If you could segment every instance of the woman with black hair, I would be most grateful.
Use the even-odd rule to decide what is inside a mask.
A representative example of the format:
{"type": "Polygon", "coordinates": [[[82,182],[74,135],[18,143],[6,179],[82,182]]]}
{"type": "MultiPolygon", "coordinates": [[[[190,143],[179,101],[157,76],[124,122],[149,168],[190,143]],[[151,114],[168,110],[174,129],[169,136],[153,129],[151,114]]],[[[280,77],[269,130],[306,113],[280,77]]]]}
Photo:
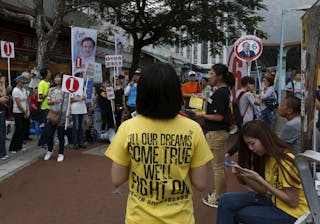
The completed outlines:
{"type": "Polygon", "coordinates": [[[272,120],[274,115],[274,111],[273,110],[268,108],[266,104],[266,101],[274,98],[277,97],[276,94],[274,87],[273,88],[275,76],[274,75],[270,73],[262,77],[262,85],[261,90],[262,90],[259,96],[261,100],[261,104],[260,108],[261,112],[261,116],[260,119],[264,121],[270,129],[272,126],[272,120]]]}
{"type": "Polygon", "coordinates": [[[60,112],[60,117],[56,123],[49,120],[47,121],[45,129],[45,139],[47,142],[48,150],[43,160],[49,160],[53,154],[54,140],[54,134],[56,129],[57,131],[59,143],[59,153],[57,158],[57,162],[62,162],[64,159],[64,149],[65,137],[64,139],[65,130],[66,112],[68,108],[68,102],[69,94],[62,91],[62,82],[64,74],[60,72],[56,74],[54,78],[55,86],[50,88],[48,95],[47,94],[48,104],[51,106],[50,110],[60,112]]]}
{"type": "Polygon", "coordinates": [[[297,218],[309,212],[308,207],[297,169],[294,162],[295,151],[289,148],[285,142],[278,138],[276,134],[262,121],[258,120],[254,120],[245,124],[241,129],[239,135],[239,148],[238,161],[239,165],[234,162],[231,163],[233,173],[237,176],[241,183],[247,185],[252,191],[245,193],[226,193],[220,197],[218,211],[217,224],[236,224],[240,223],[251,224],[255,223],[264,224],[276,224],[283,223],[290,224],[295,222],[297,218]]]}
{"type": "Polygon", "coordinates": [[[226,191],[227,174],[226,173],[224,161],[224,145],[229,135],[230,119],[229,111],[230,95],[230,90],[234,84],[234,78],[225,65],[221,64],[213,65],[209,74],[209,84],[216,87],[214,93],[211,92],[208,100],[207,109],[205,114],[200,113],[196,113],[197,117],[206,119],[204,129],[207,131],[206,138],[211,150],[214,154],[214,158],[211,162],[212,168],[214,171],[214,179],[215,193],[208,193],[207,197],[202,199],[203,203],[211,207],[217,207],[218,203],[217,199],[226,191]]]}
{"type": "Polygon", "coordinates": [[[137,88],[137,107],[138,115],[131,119],[124,121],[120,126],[115,137],[106,151],[106,155],[113,160],[111,174],[113,184],[117,187],[129,180],[130,191],[127,203],[126,223],[182,223],[191,224],[195,223],[193,212],[192,197],[192,186],[199,190],[204,190],[206,183],[207,168],[205,164],[213,158],[200,126],[194,121],[178,114],[182,104],[182,95],[178,77],[173,67],[168,64],[156,63],[149,66],[143,70],[137,88]]]}

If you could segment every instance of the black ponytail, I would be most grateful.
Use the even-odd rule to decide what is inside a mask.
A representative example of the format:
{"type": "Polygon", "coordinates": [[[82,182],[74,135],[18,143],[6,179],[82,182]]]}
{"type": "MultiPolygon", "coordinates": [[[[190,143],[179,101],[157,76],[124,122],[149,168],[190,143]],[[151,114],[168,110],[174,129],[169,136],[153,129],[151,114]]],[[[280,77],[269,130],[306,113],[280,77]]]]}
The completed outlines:
{"type": "Polygon", "coordinates": [[[232,89],[235,84],[235,79],[232,73],[228,71],[228,69],[225,65],[221,64],[216,64],[212,66],[211,69],[214,70],[217,76],[222,76],[223,81],[225,82],[230,89],[232,89]]]}

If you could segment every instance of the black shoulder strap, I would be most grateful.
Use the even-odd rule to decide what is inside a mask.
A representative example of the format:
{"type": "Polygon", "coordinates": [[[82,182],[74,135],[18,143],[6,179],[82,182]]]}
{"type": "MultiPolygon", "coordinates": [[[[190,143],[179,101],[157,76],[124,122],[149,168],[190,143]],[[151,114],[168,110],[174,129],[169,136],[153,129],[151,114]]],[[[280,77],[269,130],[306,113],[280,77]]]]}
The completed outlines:
{"type": "Polygon", "coordinates": [[[241,98],[246,92],[247,91],[241,91],[239,95],[236,99],[236,102],[239,102],[241,98]]]}
{"type": "Polygon", "coordinates": [[[294,85],[294,81],[292,80],[291,79],[292,91],[293,96],[294,95],[295,91],[294,89],[295,89],[294,85]]]}

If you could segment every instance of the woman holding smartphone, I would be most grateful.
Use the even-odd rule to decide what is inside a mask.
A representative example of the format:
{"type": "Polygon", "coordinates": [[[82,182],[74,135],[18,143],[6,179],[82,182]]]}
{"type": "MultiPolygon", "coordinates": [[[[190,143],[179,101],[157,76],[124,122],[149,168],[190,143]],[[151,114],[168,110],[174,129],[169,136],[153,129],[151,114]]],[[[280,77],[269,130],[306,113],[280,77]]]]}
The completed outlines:
{"type": "Polygon", "coordinates": [[[241,183],[247,185],[251,191],[246,193],[225,193],[220,197],[218,211],[217,224],[227,223],[230,224],[242,223],[247,224],[255,223],[264,224],[275,224],[284,223],[289,224],[293,223],[301,216],[309,211],[300,178],[294,162],[295,151],[289,148],[287,144],[278,138],[276,134],[272,132],[263,121],[257,120],[246,123],[241,129],[239,135],[239,149],[238,159],[239,165],[232,161],[232,171],[238,178],[241,183]]]}

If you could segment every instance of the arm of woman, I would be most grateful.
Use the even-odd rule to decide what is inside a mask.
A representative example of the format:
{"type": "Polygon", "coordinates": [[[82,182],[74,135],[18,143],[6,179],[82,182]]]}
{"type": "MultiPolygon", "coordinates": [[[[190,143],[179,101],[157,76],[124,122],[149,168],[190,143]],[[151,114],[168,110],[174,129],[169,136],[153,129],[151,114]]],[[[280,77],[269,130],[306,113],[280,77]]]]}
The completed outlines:
{"type": "Polygon", "coordinates": [[[121,165],[115,162],[113,162],[112,165],[111,174],[112,182],[115,187],[118,187],[127,181],[129,177],[129,168],[126,166],[121,165]]]}
{"type": "Polygon", "coordinates": [[[190,177],[192,185],[199,191],[201,191],[201,192],[205,190],[207,186],[207,164],[204,165],[199,167],[191,168],[190,173],[190,177]]]}
{"type": "Polygon", "coordinates": [[[268,190],[267,189],[267,188],[262,185],[257,181],[246,177],[242,175],[237,175],[238,178],[241,183],[244,184],[248,186],[255,191],[261,194],[266,194],[268,190]]]}
{"type": "Polygon", "coordinates": [[[299,189],[293,187],[287,188],[278,189],[269,183],[262,177],[256,172],[248,169],[244,169],[239,172],[241,176],[246,178],[245,181],[247,184],[256,190],[254,187],[256,187],[256,183],[262,187],[263,187],[267,190],[263,192],[257,191],[260,193],[266,193],[266,191],[270,191],[275,197],[280,199],[286,203],[289,206],[293,208],[297,206],[299,201],[299,189]]]}
{"type": "Polygon", "coordinates": [[[224,116],[220,114],[204,114],[200,112],[198,112],[194,115],[196,115],[196,117],[201,118],[203,118],[207,120],[218,121],[222,121],[224,118],[224,116]]]}
{"type": "Polygon", "coordinates": [[[269,190],[275,197],[280,199],[286,203],[289,206],[293,208],[298,206],[299,200],[299,189],[293,187],[287,188],[278,189],[273,186],[267,182],[262,178],[261,183],[261,184],[269,190]]]}

